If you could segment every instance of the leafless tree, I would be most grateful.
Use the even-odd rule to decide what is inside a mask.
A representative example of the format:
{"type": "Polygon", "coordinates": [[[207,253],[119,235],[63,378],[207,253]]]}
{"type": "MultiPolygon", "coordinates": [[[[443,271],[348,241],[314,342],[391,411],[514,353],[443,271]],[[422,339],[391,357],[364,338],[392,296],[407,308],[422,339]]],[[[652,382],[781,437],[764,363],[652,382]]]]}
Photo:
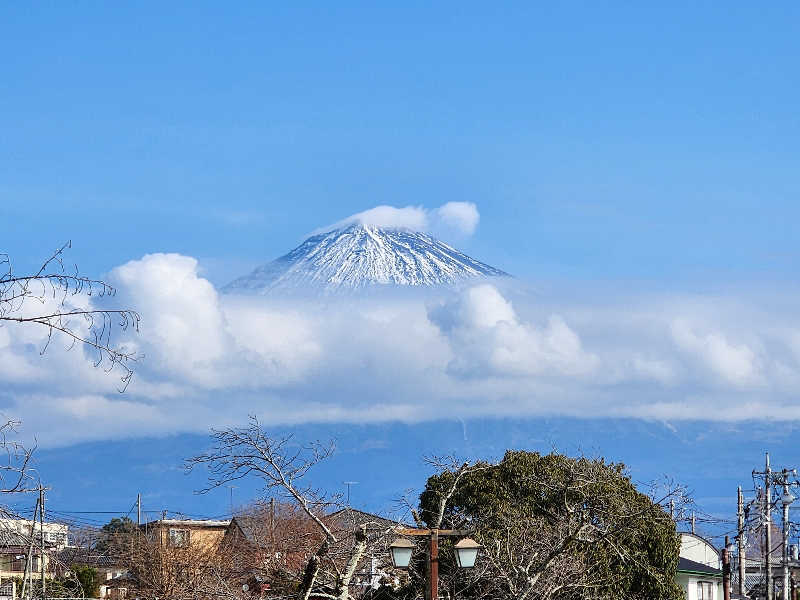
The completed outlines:
{"type": "Polygon", "coordinates": [[[338,498],[330,496],[305,482],[305,478],[311,469],[331,456],[334,450],[333,443],[324,444],[316,442],[304,445],[295,445],[291,436],[274,438],[263,429],[256,417],[251,416],[249,426],[212,431],[213,447],[208,452],[186,460],[187,471],[199,466],[207,467],[209,473],[208,486],[200,492],[206,492],[251,475],[264,481],[265,497],[277,489],[285,500],[294,505],[312,527],[314,535],[307,538],[310,545],[299,549],[295,558],[302,557],[297,566],[304,565],[294,576],[297,580],[298,590],[294,597],[305,600],[311,597],[344,600],[351,598],[350,586],[369,545],[385,537],[386,530],[381,536],[374,535],[374,529],[382,524],[362,522],[352,529],[337,527],[329,518],[331,509],[338,506],[338,498]]]}
{"type": "Polygon", "coordinates": [[[35,471],[31,466],[31,461],[36,445],[26,446],[16,438],[21,421],[8,420],[0,426],[0,448],[4,457],[0,461],[0,494],[30,492],[38,489],[35,471]]]}
{"type": "Polygon", "coordinates": [[[243,597],[240,581],[240,567],[229,553],[221,552],[218,545],[191,541],[184,545],[173,545],[166,543],[160,535],[147,535],[137,531],[115,534],[112,546],[112,552],[115,559],[126,566],[129,575],[128,594],[143,598],[159,598],[171,600],[189,600],[219,598],[239,599],[243,597]]]}
{"type": "Polygon", "coordinates": [[[97,550],[99,544],[104,538],[102,530],[98,527],[90,525],[80,525],[70,524],[69,537],[70,545],[76,548],[86,551],[93,551],[97,550]]]}
{"type": "Polygon", "coordinates": [[[115,296],[115,289],[106,282],[81,275],[76,266],[68,268],[64,261],[64,253],[72,244],[68,242],[50,256],[35,273],[19,274],[14,271],[9,254],[0,253],[0,325],[7,323],[38,326],[44,328],[47,338],[40,352],[45,353],[55,334],[63,335],[68,342],[70,348],[77,344],[86,347],[95,352],[95,366],[103,366],[108,372],[118,365],[122,370],[122,392],[130,382],[133,374],[132,364],[138,359],[135,353],[113,344],[112,333],[115,329],[124,330],[131,328],[138,331],[140,315],[131,309],[88,308],[72,301],[79,296],[101,298],[115,296]]]}

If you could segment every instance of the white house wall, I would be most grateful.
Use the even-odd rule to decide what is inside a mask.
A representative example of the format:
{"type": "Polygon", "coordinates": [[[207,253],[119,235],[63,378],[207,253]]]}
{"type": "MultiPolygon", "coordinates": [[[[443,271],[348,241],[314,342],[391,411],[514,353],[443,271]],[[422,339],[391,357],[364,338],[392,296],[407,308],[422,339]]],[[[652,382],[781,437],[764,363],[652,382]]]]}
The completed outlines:
{"type": "Polygon", "coordinates": [[[697,582],[711,582],[714,586],[714,596],[713,600],[723,600],[723,589],[722,582],[717,579],[702,577],[704,576],[691,575],[683,573],[678,573],[676,580],[686,594],[686,600],[697,600],[697,582]]]}
{"type": "Polygon", "coordinates": [[[687,533],[681,533],[681,541],[680,556],[716,569],[721,569],[721,558],[716,548],[698,536],[687,533]]]}

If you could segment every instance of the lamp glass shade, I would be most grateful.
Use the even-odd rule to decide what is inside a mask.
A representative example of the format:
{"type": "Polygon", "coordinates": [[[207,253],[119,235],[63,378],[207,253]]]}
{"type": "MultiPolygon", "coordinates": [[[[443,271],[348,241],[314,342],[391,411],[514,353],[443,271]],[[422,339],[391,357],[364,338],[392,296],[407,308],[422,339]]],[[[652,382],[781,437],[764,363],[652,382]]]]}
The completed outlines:
{"type": "Polygon", "coordinates": [[[782,496],[782,503],[785,505],[789,505],[793,503],[793,502],[796,498],[795,497],[792,493],[787,491],[782,496]]]}
{"type": "Polygon", "coordinates": [[[457,563],[460,568],[473,568],[475,565],[478,553],[479,550],[482,546],[470,538],[464,538],[454,545],[457,563]]]}
{"type": "Polygon", "coordinates": [[[414,544],[403,538],[397,538],[390,546],[392,560],[395,567],[405,569],[409,566],[414,544]]]}

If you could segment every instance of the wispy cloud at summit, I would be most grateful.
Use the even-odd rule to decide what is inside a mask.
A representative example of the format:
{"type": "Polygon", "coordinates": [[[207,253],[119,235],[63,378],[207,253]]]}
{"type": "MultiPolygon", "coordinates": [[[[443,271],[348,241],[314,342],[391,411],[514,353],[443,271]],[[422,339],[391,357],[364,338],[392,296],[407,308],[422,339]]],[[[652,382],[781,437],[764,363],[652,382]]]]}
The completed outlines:
{"type": "Polygon", "coordinates": [[[460,235],[473,235],[481,218],[476,205],[470,202],[460,202],[452,201],[432,210],[419,205],[400,207],[385,205],[380,205],[349,216],[328,226],[319,228],[312,233],[317,234],[341,228],[353,224],[360,224],[386,228],[403,228],[418,231],[448,232],[460,235]]]}

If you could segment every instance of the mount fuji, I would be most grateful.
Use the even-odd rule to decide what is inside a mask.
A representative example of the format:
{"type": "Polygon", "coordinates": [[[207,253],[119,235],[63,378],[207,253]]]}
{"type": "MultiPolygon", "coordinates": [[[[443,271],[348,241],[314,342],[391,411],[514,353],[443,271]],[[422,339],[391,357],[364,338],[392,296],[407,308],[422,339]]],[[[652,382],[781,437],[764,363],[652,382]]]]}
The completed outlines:
{"type": "Polygon", "coordinates": [[[431,286],[454,285],[470,280],[491,277],[508,277],[507,273],[467,256],[450,246],[424,233],[404,228],[387,228],[361,223],[355,223],[312,236],[287,254],[256,269],[251,273],[235,280],[223,288],[224,292],[242,294],[267,294],[273,291],[314,290],[329,293],[364,290],[381,286],[431,286]]]}

